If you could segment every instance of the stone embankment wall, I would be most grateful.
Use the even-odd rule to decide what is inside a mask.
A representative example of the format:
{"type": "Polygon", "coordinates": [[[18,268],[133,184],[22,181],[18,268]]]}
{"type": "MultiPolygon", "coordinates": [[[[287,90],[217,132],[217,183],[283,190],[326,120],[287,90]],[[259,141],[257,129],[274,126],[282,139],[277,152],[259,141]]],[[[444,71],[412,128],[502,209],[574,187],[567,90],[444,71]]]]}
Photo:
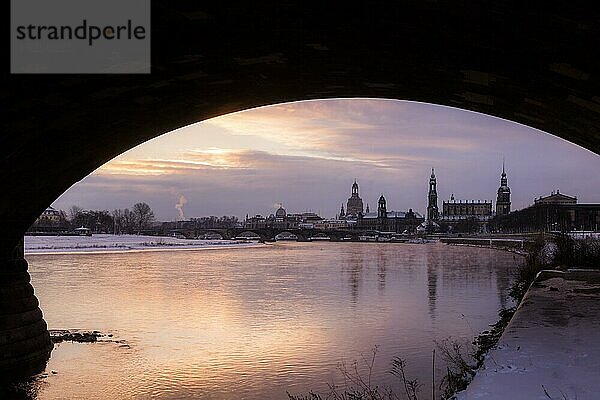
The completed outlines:
{"type": "Polygon", "coordinates": [[[519,252],[527,252],[533,243],[533,239],[499,238],[479,238],[468,237],[464,238],[441,238],[440,241],[447,244],[454,245],[465,245],[483,247],[487,247],[499,249],[508,250],[519,252]]]}

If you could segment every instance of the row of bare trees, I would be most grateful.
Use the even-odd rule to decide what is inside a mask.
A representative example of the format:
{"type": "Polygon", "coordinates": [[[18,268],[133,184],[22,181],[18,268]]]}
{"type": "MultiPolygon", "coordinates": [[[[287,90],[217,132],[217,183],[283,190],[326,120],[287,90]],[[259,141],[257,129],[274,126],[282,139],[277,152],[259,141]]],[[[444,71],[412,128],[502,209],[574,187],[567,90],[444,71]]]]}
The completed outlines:
{"type": "Polygon", "coordinates": [[[127,208],[123,209],[116,209],[111,212],[104,210],[87,210],[75,205],[69,208],[68,213],[60,210],[58,218],[48,219],[39,219],[31,228],[36,231],[69,231],[81,227],[89,228],[94,233],[104,233],[125,234],[140,233],[151,228],[155,219],[153,211],[147,203],[141,202],[133,205],[131,209],[127,208]]]}
{"type": "Polygon", "coordinates": [[[130,211],[128,208],[122,209],[116,209],[112,212],[113,224],[113,233],[117,234],[128,233],[139,233],[150,228],[155,219],[154,213],[147,203],[135,203],[130,211]]]}

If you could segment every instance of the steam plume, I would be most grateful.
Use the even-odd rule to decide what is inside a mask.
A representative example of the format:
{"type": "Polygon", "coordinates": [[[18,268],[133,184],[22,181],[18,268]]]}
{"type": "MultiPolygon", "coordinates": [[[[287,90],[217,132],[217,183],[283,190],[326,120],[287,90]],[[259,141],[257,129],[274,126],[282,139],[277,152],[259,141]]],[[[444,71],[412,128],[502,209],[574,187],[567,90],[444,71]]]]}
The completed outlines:
{"type": "Polygon", "coordinates": [[[178,220],[181,221],[185,220],[184,209],[183,211],[184,206],[187,202],[187,200],[184,195],[180,194],[178,202],[175,206],[175,207],[178,211],[178,220]]]}

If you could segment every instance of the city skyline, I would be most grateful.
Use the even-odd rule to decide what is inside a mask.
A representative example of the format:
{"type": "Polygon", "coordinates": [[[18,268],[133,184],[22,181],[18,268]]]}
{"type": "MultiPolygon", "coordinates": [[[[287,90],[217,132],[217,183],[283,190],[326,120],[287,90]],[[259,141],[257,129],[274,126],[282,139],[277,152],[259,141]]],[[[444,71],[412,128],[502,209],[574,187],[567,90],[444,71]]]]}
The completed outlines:
{"type": "Polygon", "coordinates": [[[223,215],[270,214],[281,203],[291,212],[316,211],[327,217],[336,215],[349,196],[352,183],[358,179],[362,200],[373,208],[380,194],[385,194],[390,210],[406,210],[411,208],[423,215],[427,204],[427,184],[431,167],[435,168],[438,181],[439,205],[453,195],[458,200],[495,200],[504,158],[514,210],[533,204],[533,199],[556,190],[576,196],[583,202],[600,202],[600,178],[594,173],[600,165],[600,157],[580,147],[535,129],[497,118],[453,108],[405,101],[364,99],[338,99],[300,102],[263,107],[223,116],[185,127],[147,142],[124,153],[103,166],[64,193],[52,205],[65,210],[75,204],[87,209],[106,209],[125,208],[138,201],[145,201],[152,206],[159,220],[176,220],[182,208],[186,218],[207,215],[223,215]]]}

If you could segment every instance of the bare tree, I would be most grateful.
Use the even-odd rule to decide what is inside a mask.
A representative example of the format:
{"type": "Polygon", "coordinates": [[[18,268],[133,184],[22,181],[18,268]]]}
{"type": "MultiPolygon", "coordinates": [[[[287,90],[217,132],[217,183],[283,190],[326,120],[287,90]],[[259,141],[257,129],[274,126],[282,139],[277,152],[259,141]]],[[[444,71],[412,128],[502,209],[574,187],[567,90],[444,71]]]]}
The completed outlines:
{"type": "Polygon", "coordinates": [[[143,202],[134,204],[132,212],[133,213],[138,234],[140,233],[140,231],[149,227],[151,222],[154,220],[154,214],[149,205],[143,202]]]}
{"type": "Polygon", "coordinates": [[[116,234],[121,234],[124,230],[124,210],[120,209],[115,209],[112,213],[113,221],[114,225],[113,226],[113,233],[116,234]]]}
{"type": "Polygon", "coordinates": [[[135,228],[136,223],[134,213],[127,208],[123,210],[122,228],[124,232],[128,233],[132,233],[135,228]]]}
{"type": "Polygon", "coordinates": [[[72,205],[69,209],[69,219],[70,221],[74,221],[79,215],[83,210],[82,208],[76,205],[72,205]]]}

